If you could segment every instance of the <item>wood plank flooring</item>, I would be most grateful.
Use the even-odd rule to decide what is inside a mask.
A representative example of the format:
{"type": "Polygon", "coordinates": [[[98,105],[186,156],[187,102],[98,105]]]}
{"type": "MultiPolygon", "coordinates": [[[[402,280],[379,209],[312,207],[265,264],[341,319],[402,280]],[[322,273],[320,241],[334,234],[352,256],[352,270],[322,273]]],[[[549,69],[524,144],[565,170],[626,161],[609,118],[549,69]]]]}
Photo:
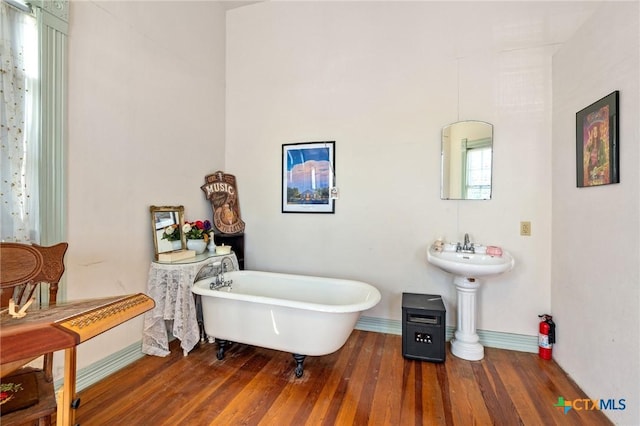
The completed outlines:
{"type": "Polygon", "coordinates": [[[455,357],[448,352],[445,364],[407,360],[402,357],[401,336],[355,330],[343,348],[333,354],[321,357],[306,357],[304,376],[298,380],[293,373],[295,365],[291,354],[233,343],[222,361],[216,359],[216,345],[203,343],[185,358],[176,342],[172,342],[172,353],[166,358],[147,356],[81,392],[81,404],[76,413],[76,421],[83,426],[120,424],[137,425],[464,425],[611,425],[602,412],[570,410],[566,415],[562,409],[554,406],[560,396],[569,401],[587,397],[554,361],[542,361],[534,354],[487,348],[483,361],[470,362],[455,357]]]}

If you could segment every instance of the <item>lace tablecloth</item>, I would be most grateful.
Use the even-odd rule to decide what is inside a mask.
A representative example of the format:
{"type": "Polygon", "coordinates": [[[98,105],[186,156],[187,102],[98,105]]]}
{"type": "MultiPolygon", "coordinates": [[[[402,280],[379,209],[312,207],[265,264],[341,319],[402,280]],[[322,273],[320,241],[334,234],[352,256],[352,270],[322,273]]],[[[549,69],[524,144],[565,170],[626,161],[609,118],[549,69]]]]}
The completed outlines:
{"type": "Polygon", "coordinates": [[[195,300],[191,290],[192,285],[199,271],[205,266],[221,261],[225,257],[230,257],[236,270],[238,267],[238,262],[235,253],[228,255],[214,255],[207,252],[192,259],[176,262],[153,262],[150,267],[147,288],[147,294],[155,300],[155,308],[145,314],[142,344],[142,353],[164,357],[170,353],[168,344],[169,340],[167,326],[164,320],[172,320],[172,334],[181,341],[181,347],[185,355],[194,348],[200,339],[200,332],[197,318],[195,300]]]}

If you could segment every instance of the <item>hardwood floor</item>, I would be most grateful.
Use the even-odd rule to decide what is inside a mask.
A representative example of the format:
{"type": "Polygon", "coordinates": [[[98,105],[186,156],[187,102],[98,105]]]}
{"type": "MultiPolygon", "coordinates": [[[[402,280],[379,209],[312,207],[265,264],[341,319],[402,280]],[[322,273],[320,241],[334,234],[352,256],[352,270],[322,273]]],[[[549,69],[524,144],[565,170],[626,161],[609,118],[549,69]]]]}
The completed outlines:
{"type": "Polygon", "coordinates": [[[216,345],[202,344],[186,357],[173,341],[171,354],[165,358],[147,356],[79,393],[81,404],[76,413],[76,421],[83,426],[120,424],[137,425],[474,425],[611,425],[601,411],[571,410],[565,414],[561,408],[554,406],[560,396],[568,401],[585,398],[584,394],[553,361],[543,361],[534,354],[487,348],[485,359],[475,362],[461,360],[448,353],[445,364],[406,360],[402,357],[401,336],[355,330],[340,351],[321,357],[306,357],[304,376],[297,380],[293,372],[295,365],[291,354],[233,343],[222,362],[216,359],[216,345]]]}

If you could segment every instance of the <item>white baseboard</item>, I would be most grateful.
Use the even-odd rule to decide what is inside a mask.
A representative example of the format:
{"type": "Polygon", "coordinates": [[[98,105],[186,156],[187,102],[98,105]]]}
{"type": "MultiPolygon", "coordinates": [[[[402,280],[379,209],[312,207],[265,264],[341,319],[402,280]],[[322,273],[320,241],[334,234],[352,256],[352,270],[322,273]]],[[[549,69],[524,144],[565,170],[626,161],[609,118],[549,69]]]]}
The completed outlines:
{"type": "MultiPolygon", "coordinates": [[[[78,392],[92,385],[139,359],[145,356],[141,351],[141,340],[112,354],[101,360],[77,371],[76,390],[78,392]]],[[[538,336],[532,336],[483,330],[477,330],[482,345],[489,347],[535,353],[538,351],[538,336]]],[[[359,330],[391,334],[402,335],[402,325],[400,320],[387,319],[362,316],[357,323],[355,328],[359,330]]],[[[456,328],[448,326],[446,330],[446,340],[450,341],[456,328]]],[[[63,383],[63,379],[55,380],[55,388],[59,389],[63,383]]]]}
{"type": "MultiPolygon", "coordinates": [[[[141,352],[142,344],[142,340],[112,354],[99,361],[92,364],[77,371],[76,376],[76,392],[79,392],[103,379],[146,355],[141,352]]],[[[55,381],[54,385],[57,390],[63,386],[63,378],[55,381]]]]}
{"type": "MultiPolygon", "coordinates": [[[[538,336],[533,336],[484,330],[477,330],[482,345],[489,347],[525,352],[538,353],[538,336]]],[[[361,316],[355,328],[359,330],[402,335],[402,325],[401,320],[396,320],[371,317],[361,316]]],[[[445,336],[446,341],[450,341],[455,331],[455,327],[447,326],[445,336]]]]}

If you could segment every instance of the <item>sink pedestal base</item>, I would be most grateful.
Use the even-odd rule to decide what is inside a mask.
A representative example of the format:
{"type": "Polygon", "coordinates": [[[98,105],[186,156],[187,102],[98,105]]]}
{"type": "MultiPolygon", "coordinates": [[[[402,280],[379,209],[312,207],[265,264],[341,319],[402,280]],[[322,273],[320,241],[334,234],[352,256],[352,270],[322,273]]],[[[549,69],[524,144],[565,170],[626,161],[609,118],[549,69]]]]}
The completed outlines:
{"type": "Polygon", "coordinates": [[[456,276],[453,280],[457,290],[457,329],[451,342],[451,348],[452,354],[460,358],[467,360],[475,361],[483,359],[484,355],[484,348],[479,342],[479,337],[476,331],[476,295],[477,291],[480,286],[480,282],[476,279],[456,276]]]}

